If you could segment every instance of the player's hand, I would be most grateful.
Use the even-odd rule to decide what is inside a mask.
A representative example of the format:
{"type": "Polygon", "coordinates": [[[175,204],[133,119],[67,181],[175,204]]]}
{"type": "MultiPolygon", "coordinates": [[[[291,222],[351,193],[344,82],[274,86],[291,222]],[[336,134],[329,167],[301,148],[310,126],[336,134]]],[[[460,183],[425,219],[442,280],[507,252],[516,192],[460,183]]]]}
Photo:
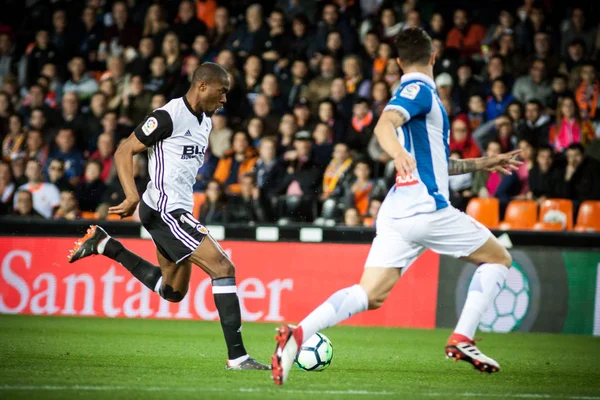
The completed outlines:
{"type": "Polygon", "coordinates": [[[521,150],[515,150],[510,152],[489,157],[487,171],[496,171],[501,173],[505,175],[511,175],[513,171],[519,170],[517,169],[524,163],[517,158],[521,153],[521,150]]]}
{"type": "Polygon", "coordinates": [[[404,150],[400,153],[394,157],[393,161],[396,169],[399,175],[403,178],[408,177],[416,167],[416,162],[414,158],[413,158],[411,154],[404,150]]]}
{"type": "Polygon", "coordinates": [[[109,214],[116,214],[123,218],[133,215],[137,206],[139,202],[139,198],[135,199],[126,198],[123,202],[116,206],[111,207],[107,210],[109,214]]]}

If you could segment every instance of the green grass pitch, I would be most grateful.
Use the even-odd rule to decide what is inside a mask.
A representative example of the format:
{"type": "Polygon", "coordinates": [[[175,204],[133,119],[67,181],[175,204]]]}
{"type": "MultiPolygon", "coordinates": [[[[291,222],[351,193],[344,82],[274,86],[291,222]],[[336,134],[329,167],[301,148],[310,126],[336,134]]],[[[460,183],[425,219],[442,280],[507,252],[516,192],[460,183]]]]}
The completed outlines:
{"type": "MultiPolygon", "coordinates": [[[[294,368],[289,381],[283,388],[274,386],[267,371],[225,371],[225,350],[219,323],[212,322],[9,316],[0,316],[0,399],[183,399],[385,399],[390,398],[413,399],[562,399],[600,400],[600,338],[578,336],[541,334],[481,334],[480,348],[500,362],[503,370],[495,375],[480,374],[465,363],[456,364],[444,358],[443,349],[449,330],[431,330],[337,327],[325,331],[335,346],[332,366],[323,372],[304,372],[294,368]]],[[[246,323],[243,330],[247,348],[256,359],[268,361],[274,347],[274,325],[246,323]]]]}

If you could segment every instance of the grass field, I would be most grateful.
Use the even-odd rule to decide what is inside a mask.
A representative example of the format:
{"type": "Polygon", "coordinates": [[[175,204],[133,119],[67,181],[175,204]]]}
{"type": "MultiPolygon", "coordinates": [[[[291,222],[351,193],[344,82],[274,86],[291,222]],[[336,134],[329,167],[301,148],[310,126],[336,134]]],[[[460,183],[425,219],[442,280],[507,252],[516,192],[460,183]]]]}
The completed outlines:
{"type": "MultiPolygon", "coordinates": [[[[88,399],[172,399],[176,398],[213,399],[369,399],[373,398],[438,399],[490,398],[503,399],[573,399],[600,400],[600,339],[580,336],[536,334],[482,334],[481,349],[501,362],[503,370],[496,375],[478,374],[466,363],[456,364],[444,358],[443,346],[449,332],[445,330],[426,330],[338,327],[325,331],[334,344],[334,358],[329,370],[313,373],[293,370],[287,385],[280,388],[273,385],[269,373],[258,371],[225,371],[224,346],[219,324],[207,322],[10,316],[0,316],[0,398],[55,399],[83,398],[88,399]]],[[[265,362],[274,348],[274,325],[244,324],[244,333],[247,347],[253,356],[265,362]]]]}

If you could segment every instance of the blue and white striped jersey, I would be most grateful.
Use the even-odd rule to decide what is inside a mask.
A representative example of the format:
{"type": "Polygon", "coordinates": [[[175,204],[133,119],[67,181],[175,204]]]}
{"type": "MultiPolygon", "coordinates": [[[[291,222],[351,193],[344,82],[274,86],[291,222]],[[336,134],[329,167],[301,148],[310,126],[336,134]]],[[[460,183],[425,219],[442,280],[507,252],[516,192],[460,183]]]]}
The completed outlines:
{"type": "Polygon", "coordinates": [[[380,211],[380,217],[389,218],[402,218],[422,213],[428,213],[445,208],[449,205],[448,161],[449,157],[449,133],[450,127],[448,117],[437,94],[434,81],[426,75],[421,73],[409,73],[402,76],[400,86],[384,110],[398,110],[405,118],[405,123],[397,129],[398,140],[416,160],[416,168],[412,175],[404,179],[397,177],[395,184],[388,193],[380,211]]]}

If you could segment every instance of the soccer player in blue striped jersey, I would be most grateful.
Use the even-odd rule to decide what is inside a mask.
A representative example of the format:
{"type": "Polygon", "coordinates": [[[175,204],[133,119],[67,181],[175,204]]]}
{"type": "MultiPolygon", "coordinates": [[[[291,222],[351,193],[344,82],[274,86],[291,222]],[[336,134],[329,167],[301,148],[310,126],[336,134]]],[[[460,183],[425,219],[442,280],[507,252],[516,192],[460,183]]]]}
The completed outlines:
{"type": "Polygon", "coordinates": [[[478,370],[491,373],[499,371],[499,364],[479,351],[472,339],[483,314],[490,306],[503,285],[512,262],[510,254],[485,227],[450,205],[448,175],[469,173],[481,169],[494,170],[507,174],[518,168],[517,151],[490,157],[460,160],[449,159],[449,120],[437,94],[433,77],[434,54],[430,37],[420,28],[410,28],[399,33],[396,39],[399,66],[404,72],[400,86],[384,110],[376,125],[375,132],[381,146],[393,159],[397,172],[396,181],[383,202],[376,221],[377,233],[371,247],[360,283],[336,292],[295,327],[283,324],[276,335],[277,347],[272,359],[272,375],[276,384],[282,385],[286,380],[299,347],[316,332],[339,323],[357,313],[380,307],[402,274],[425,249],[467,260],[479,266],[470,284],[466,302],[458,323],[445,348],[448,357],[469,362],[478,370]]]}

